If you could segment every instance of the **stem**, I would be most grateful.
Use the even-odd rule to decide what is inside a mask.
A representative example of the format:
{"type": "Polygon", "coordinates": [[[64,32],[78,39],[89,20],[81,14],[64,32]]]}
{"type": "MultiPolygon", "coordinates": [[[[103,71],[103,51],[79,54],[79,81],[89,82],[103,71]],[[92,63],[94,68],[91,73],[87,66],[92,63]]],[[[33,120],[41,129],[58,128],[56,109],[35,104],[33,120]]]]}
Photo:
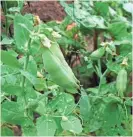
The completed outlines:
{"type": "Polygon", "coordinates": [[[100,91],[102,83],[103,77],[107,74],[108,70],[107,68],[100,78],[99,88],[99,92],[100,91]]]}
{"type": "Polygon", "coordinates": [[[94,49],[95,51],[98,47],[98,33],[96,29],[94,31],[93,41],[94,45],[94,49]]]}
{"type": "Polygon", "coordinates": [[[12,101],[8,98],[9,97],[4,96],[4,98],[10,102],[12,101]]]}
{"type": "Polygon", "coordinates": [[[3,78],[4,78],[10,75],[17,75],[21,73],[19,72],[15,72],[17,73],[13,73],[0,76],[3,78]]]}
{"type": "Polygon", "coordinates": [[[100,78],[102,74],[101,67],[101,60],[99,58],[98,63],[99,72],[99,76],[100,78]]]}
{"type": "MultiPolygon", "coordinates": [[[[24,92],[25,87],[24,89],[26,77],[24,75],[22,78],[22,83],[23,95],[25,103],[26,106],[27,103],[25,95],[25,90],[24,92]]],[[[28,70],[27,69],[28,64],[29,60],[29,54],[27,54],[25,63],[24,67],[24,71],[28,70]]],[[[28,42],[28,50],[30,48],[31,38],[30,38],[28,42]]]]}
{"type": "Polygon", "coordinates": [[[3,6],[3,10],[5,15],[5,23],[6,35],[8,35],[8,21],[7,23],[8,20],[6,15],[7,13],[7,5],[6,1],[3,1],[3,5],[1,6],[3,6]]]}
{"type": "MultiPolygon", "coordinates": [[[[93,41],[93,45],[94,51],[97,50],[98,46],[98,32],[95,28],[94,30],[93,41]]],[[[94,72],[93,76],[94,80],[96,82],[96,86],[98,83],[98,78],[96,74],[94,72]]]]}

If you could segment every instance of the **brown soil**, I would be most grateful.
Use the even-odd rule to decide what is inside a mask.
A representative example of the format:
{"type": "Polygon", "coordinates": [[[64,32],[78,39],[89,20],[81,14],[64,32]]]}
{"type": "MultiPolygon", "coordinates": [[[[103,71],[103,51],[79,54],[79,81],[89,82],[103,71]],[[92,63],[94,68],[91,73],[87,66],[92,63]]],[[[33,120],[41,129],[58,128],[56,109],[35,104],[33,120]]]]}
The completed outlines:
{"type": "Polygon", "coordinates": [[[56,0],[52,1],[42,0],[44,1],[36,1],[32,2],[34,1],[29,2],[24,6],[23,13],[29,13],[34,14],[39,16],[42,21],[47,22],[45,21],[57,20],[61,21],[66,15],[63,8],[62,7],[56,0]]]}

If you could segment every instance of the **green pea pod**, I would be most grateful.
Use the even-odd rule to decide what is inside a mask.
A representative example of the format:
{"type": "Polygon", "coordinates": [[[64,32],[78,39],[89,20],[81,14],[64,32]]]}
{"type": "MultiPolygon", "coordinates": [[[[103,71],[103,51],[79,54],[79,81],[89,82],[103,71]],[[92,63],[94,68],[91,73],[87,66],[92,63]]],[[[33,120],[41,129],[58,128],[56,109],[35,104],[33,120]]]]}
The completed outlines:
{"type": "Polygon", "coordinates": [[[62,64],[65,68],[65,70],[66,68],[69,73],[69,76],[70,74],[72,78],[73,76],[73,78],[75,81],[75,82],[79,83],[79,82],[72,71],[72,70],[67,63],[60,49],[58,44],[56,43],[52,43],[52,45],[50,49],[50,50],[54,55],[58,57],[62,64]]]}
{"type": "Polygon", "coordinates": [[[70,68],[63,65],[64,59],[63,61],[59,59],[60,54],[59,56],[58,52],[53,51],[52,47],[53,45],[49,48],[45,47],[43,49],[43,53],[42,55],[44,67],[47,72],[51,75],[51,77],[55,83],[67,90],[67,91],[71,93],[75,93],[79,92],[76,90],[80,87],[79,86],[76,81],[72,74],[70,72],[70,68]]]}
{"type": "Polygon", "coordinates": [[[90,56],[92,60],[96,60],[99,59],[104,55],[105,51],[105,47],[102,47],[98,49],[93,52],[92,52],[90,56]]]}
{"type": "Polygon", "coordinates": [[[116,86],[118,93],[119,96],[123,97],[123,93],[125,92],[127,85],[127,72],[124,68],[120,70],[117,76],[116,82],[116,86]]]}

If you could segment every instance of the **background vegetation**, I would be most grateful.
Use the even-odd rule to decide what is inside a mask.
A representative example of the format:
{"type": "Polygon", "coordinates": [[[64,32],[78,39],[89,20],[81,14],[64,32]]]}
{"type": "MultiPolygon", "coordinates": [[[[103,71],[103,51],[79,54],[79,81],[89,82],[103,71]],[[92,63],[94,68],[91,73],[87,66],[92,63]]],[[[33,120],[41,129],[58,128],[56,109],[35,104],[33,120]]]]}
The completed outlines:
{"type": "Polygon", "coordinates": [[[132,101],[132,97],[131,93],[132,87],[131,75],[132,69],[132,10],[133,5],[127,0],[109,1],[87,1],[77,0],[69,2],[60,0],[62,1],[58,1],[66,12],[66,17],[61,21],[55,20],[44,22],[36,15],[22,12],[24,5],[31,2],[17,1],[1,1],[4,21],[2,20],[1,31],[2,29],[1,42],[1,126],[1,136],[8,136],[20,135],[27,136],[64,136],[69,135],[73,136],[77,135],[84,136],[88,135],[101,136],[132,136],[132,117],[131,113],[132,101]]]}

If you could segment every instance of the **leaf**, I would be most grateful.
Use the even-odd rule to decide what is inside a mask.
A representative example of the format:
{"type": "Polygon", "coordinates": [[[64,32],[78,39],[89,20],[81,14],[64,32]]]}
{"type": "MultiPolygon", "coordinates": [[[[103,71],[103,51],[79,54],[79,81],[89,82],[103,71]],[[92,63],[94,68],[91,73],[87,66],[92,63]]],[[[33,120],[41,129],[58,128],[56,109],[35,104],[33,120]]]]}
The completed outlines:
{"type": "Polygon", "coordinates": [[[41,44],[40,39],[39,37],[33,37],[31,42],[31,46],[30,44],[31,48],[29,50],[32,56],[34,57],[37,53],[40,54],[38,53],[40,48],[41,44]]]}
{"type": "Polygon", "coordinates": [[[100,13],[102,16],[106,17],[106,15],[107,15],[109,11],[109,7],[107,3],[103,2],[97,2],[93,5],[95,5],[95,8],[98,14],[100,13]]]}
{"type": "Polygon", "coordinates": [[[2,39],[1,44],[4,45],[8,45],[12,44],[14,40],[10,38],[6,37],[2,39]]]}
{"type": "Polygon", "coordinates": [[[57,127],[56,128],[56,124],[54,120],[55,119],[53,119],[49,117],[42,116],[38,118],[37,121],[36,125],[37,131],[37,135],[40,136],[54,136],[55,132],[57,127]]]}
{"type": "Polygon", "coordinates": [[[96,97],[95,95],[93,96],[89,95],[89,97],[91,101],[90,101],[92,105],[90,113],[90,117],[88,121],[86,123],[86,127],[88,127],[89,132],[94,132],[101,128],[103,124],[103,114],[106,107],[106,106],[104,102],[102,102],[101,98],[96,97]]]}
{"type": "Polygon", "coordinates": [[[8,53],[13,56],[17,58],[18,54],[13,50],[8,50],[8,53]]]}
{"type": "Polygon", "coordinates": [[[69,119],[65,121],[62,120],[61,123],[61,125],[64,130],[68,130],[69,131],[77,134],[81,133],[83,129],[79,119],[73,116],[68,116],[67,118],[69,119]]]}
{"type": "Polygon", "coordinates": [[[30,126],[26,126],[22,127],[22,135],[25,136],[37,136],[37,130],[35,126],[33,125],[28,125],[30,126]]]}
{"type": "Polygon", "coordinates": [[[119,65],[117,62],[108,61],[107,64],[108,69],[111,71],[115,72],[117,74],[121,69],[120,63],[119,65]]]}
{"type": "Polygon", "coordinates": [[[104,84],[102,84],[101,87],[100,95],[104,95],[108,93],[116,94],[117,93],[116,86],[116,82],[109,82],[111,83],[106,84],[108,83],[104,84]]]}
{"type": "Polygon", "coordinates": [[[2,127],[1,130],[1,136],[14,136],[14,134],[12,130],[10,128],[6,127],[2,127]]]}
{"type": "Polygon", "coordinates": [[[10,12],[20,12],[20,8],[18,7],[12,7],[8,9],[10,12]]]}
{"type": "Polygon", "coordinates": [[[1,60],[4,64],[9,66],[12,67],[20,69],[20,65],[17,59],[13,56],[7,51],[5,51],[1,50],[1,60]]]}
{"type": "Polygon", "coordinates": [[[35,111],[41,115],[42,115],[47,112],[47,99],[48,101],[47,97],[44,97],[43,99],[38,102],[38,105],[35,111]]]}
{"type": "Polygon", "coordinates": [[[15,68],[11,67],[7,65],[2,65],[1,68],[1,73],[2,77],[1,75],[2,81],[3,86],[5,83],[8,84],[15,85],[16,82],[19,81],[19,76],[21,76],[17,74],[19,74],[19,70],[15,68]]]}
{"type": "Polygon", "coordinates": [[[110,24],[108,28],[108,31],[113,35],[115,39],[120,40],[121,40],[128,35],[127,30],[127,24],[126,26],[125,22],[115,22],[111,24],[110,24]]]}
{"type": "Polygon", "coordinates": [[[1,113],[2,117],[1,118],[3,122],[8,122],[14,124],[21,124],[23,119],[24,119],[24,112],[22,108],[21,109],[21,104],[19,104],[16,102],[3,102],[1,107],[2,109],[1,108],[1,113]]]}
{"type": "Polygon", "coordinates": [[[23,91],[22,87],[21,87],[17,85],[8,85],[6,84],[2,89],[4,92],[10,95],[22,96],[23,92],[21,91],[23,91]]]}
{"type": "Polygon", "coordinates": [[[131,3],[124,3],[123,5],[123,9],[128,12],[132,14],[133,12],[133,4],[131,3]]]}
{"type": "Polygon", "coordinates": [[[14,36],[16,44],[19,49],[26,48],[27,48],[27,44],[30,37],[30,30],[31,32],[33,28],[32,24],[29,19],[24,16],[20,15],[21,14],[16,14],[14,20],[14,36]]]}
{"type": "Polygon", "coordinates": [[[63,130],[61,126],[61,118],[59,117],[55,117],[54,119],[56,123],[57,127],[56,133],[55,136],[57,135],[60,136],[60,133],[64,132],[63,131],[63,130]]]}
{"type": "Polygon", "coordinates": [[[89,122],[90,126],[89,127],[89,132],[94,132],[101,128],[102,124],[101,120],[100,122],[97,120],[92,120],[90,124],[89,122]]]}
{"type": "Polygon", "coordinates": [[[53,99],[53,100],[49,102],[49,109],[52,109],[53,111],[55,110],[60,114],[64,114],[62,115],[67,114],[68,114],[72,112],[74,110],[75,104],[73,96],[67,93],[62,93],[64,92],[60,93],[54,98],[53,99]]]}
{"type": "Polygon", "coordinates": [[[26,97],[29,99],[33,99],[33,100],[37,98],[37,96],[39,93],[35,91],[31,85],[26,85],[25,89],[26,93],[26,97]]]}
{"type": "Polygon", "coordinates": [[[89,98],[86,93],[87,92],[81,92],[81,95],[83,96],[81,96],[79,104],[80,108],[80,113],[83,118],[84,119],[88,119],[89,117],[91,106],[89,99],[89,98]]]}
{"type": "Polygon", "coordinates": [[[106,103],[122,103],[122,101],[119,97],[115,96],[112,94],[108,94],[108,96],[103,98],[103,101],[106,103]]]}
{"type": "Polygon", "coordinates": [[[39,90],[43,90],[46,86],[46,84],[43,79],[36,78],[36,77],[27,71],[24,71],[22,70],[20,71],[22,75],[26,77],[35,87],[35,88],[39,90]]]}
{"type": "Polygon", "coordinates": [[[37,66],[36,62],[32,56],[30,56],[27,68],[28,72],[30,72],[32,75],[37,76],[37,66]]]}
{"type": "Polygon", "coordinates": [[[116,103],[112,103],[107,105],[105,110],[104,113],[103,117],[104,119],[104,125],[105,127],[109,127],[114,126],[121,123],[121,119],[120,114],[122,112],[119,112],[119,109],[117,104],[116,103]]]}
{"type": "Polygon", "coordinates": [[[127,55],[129,54],[127,53],[130,53],[132,49],[132,45],[128,44],[122,44],[124,45],[120,45],[119,51],[120,49],[120,55],[124,57],[127,55]]]}
{"type": "Polygon", "coordinates": [[[106,29],[106,26],[104,24],[104,20],[101,16],[97,16],[93,15],[94,16],[91,15],[89,16],[82,21],[83,26],[85,26],[87,28],[93,28],[106,29]]]}
{"type": "Polygon", "coordinates": [[[132,102],[131,98],[127,97],[126,96],[125,101],[124,103],[128,106],[132,106],[132,102]]]}

